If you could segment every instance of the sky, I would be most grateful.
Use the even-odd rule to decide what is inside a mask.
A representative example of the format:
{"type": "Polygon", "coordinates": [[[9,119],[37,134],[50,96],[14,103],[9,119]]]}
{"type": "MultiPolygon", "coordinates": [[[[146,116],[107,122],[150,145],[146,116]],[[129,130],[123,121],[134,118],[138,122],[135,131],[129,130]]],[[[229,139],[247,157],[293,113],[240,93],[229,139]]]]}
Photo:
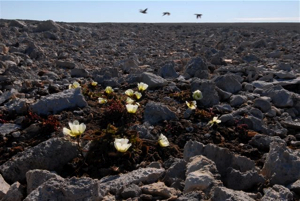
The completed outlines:
{"type": "Polygon", "coordinates": [[[300,22],[300,13],[299,15],[300,5],[299,0],[287,1],[281,0],[267,0],[263,1],[255,0],[250,1],[248,0],[214,0],[210,1],[198,0],[181,1],[177,0],[167,0],[163,1],[153,0],[140,0],[130,1],[126,0],[110,1],[97,0],[91,1],[67,0],[61,1],[47,0],[35,0],[31,1],[19,0],[0,0],[0,19],[19,19],[42,20],[50,20],[68,22],[129,22],[162,23],[168,23],[185,22],[190,23],[229,22],[300,22]],[[147,14],[141,14],[138,10],[148,8],[147,14]],[[201,19],[196,19],[195,13],[203,14],[201,19]],[[162,12],[170,12],[171,16],[162,16],[162,12]]]}

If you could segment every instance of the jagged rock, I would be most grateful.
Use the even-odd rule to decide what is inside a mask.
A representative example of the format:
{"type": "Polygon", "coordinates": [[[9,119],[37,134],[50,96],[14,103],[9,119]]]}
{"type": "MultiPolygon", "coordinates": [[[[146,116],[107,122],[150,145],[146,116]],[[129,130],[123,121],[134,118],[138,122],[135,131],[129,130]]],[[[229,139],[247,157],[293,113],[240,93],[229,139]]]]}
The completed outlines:
{"type": "Polygon", "coordinates": [[[192,80],[191,85],[191,92],[193,92],[197,90],[200,90],[202,93],[203,97],[202,99],[197,101],[199,103],[205,107],[210,107],[219,104],[219,97],[217,92],[215,88],[215,83],[209,80],[201,80],[198,78],[196,78],[192,80]]]}
{"type": "Polygon", "coordinates": [[[177,118],[175,113],[173,112],[166,106],[161,103],[153,102],[151,101],[146,104],[144,114],[144,120],[145,122],[149,122],[151,124],[155,124],[163,120],[176,120],[177,118]]]}
{"type": "Polygon", "coordinates": [[[23,28],[27,26],[25,22],[18,20],[11,20],[9,24],[10,27],[14,27],[23,28]]]}
{"type": "Polygon", "coordinates": [[[110,176],[102,178],[100,181],[99,188],[112,193],[115,194],[119,192],[126,186],[130,184],[137,184],[141,182],[145,184],[150,184],[158,180],[162,175],[165,171],[164,169],[150,168],[142,168],[133,171],[126,174],[114,176],[110,176]]]}
{"type": "Polygon", "coordinates": [[[134,56],[126,60],[121,63],[121,67],[124,72],[124,73],[128,73],[132,72],[132,71],[137,69],[139,67],[139,63],[137,58],[135,57],[137,56],[134,56]]]}
{"type": "Polygon", "coordinates": [[[56,66],[61,68],[74,69],[76,67],[76,63],[75,63],[71,61],[67,61],[57,60],[56,62],[56,66]]]}
{"type": "Polygon", "coordinates": [[[156,139],[151,133],[149,128],[147,128],[151,125],[147,125],[147,123],[142,124],[144,125],[135,125],[131,127],[132,130],[136,130],[139,134],[139,138],[143,139],[147,139],[154,140],[156,139]]]}
{"type": "Polygon", "coordinates": [[[296,77],[295,73],[291,72],[288,72],[281,70],[277,72],[274,72],[275,75],[280,79],[295,79],[296,77]]]}
{"type": "Polygon", "coordinates": [[[299,195],[300,195],[300,181],[298,178],[298,180],[291,184],[286,187],[288,188],[292,191],[293,191],[299,195]]]}
{"type": "Polygon", "coordinates": [[[290,121],[282,121],[281,124],[282,125],[285,127],[290,128],[296,129],[300,129],[300,122],[290,121]]]}
{"type": "Polygon", "coordinates": [[[270,150],[266,158],[265,163],[262,169],[262,173],[265,177],[265,178],[270,180],[270,184],[279,184],[286,185],[296,181],[296,180],[300,179],[300,174],[299,170],[300,166],[300,155],[298,151],[297,150],[293,151],[286,147],[285,143],[272,142],[270,146],[270,150]]]}
{"type": "Polygon", "coordinates": [[[247,101],[247,97],[242,95],[232,95],[230,98],[230,105],[234,107],[237,107],[241,105],[247,101]]]}
{"type": "Polygon", "coordinates": [[[293,106],[294,102],[293,101],[292,96],[290,92],[284,89],[280,86],[279,85],[277,86],[271,87],[263,91],[263,95],[266,96],[270,97],[274,106],[279,107],[289,107],[293,106]]]}
{"type": "Polygon", "coordinates": [[[8,123],[1,124],[0,122],[0,135],[5,136],[11,133],[20,129],[21,129],[21,126],[16,124],[8,123]]]}
{"type": "Polygon", "coordinates": [[[271,136],[260,134],[258,134],[253,137],[252,138],[248,143],[260,149],[264,150],[268,150],[270,148],[270,144],[273,142],[275,142],[284,143],[284,139],[283,141],[279,136],[271,136]]]}
{"type": "Polygon", "coordinates": [[[252,170],[244,172],[243,173],[230,167],[227,170],[227,175],[225,181],[224,179],[224,183],[228,188],[236,190],[245,190],[245,191],[253,188],[254,187],[264,183],[266,181],[265,180],[261,174],[260,176],[256,170],[252,170]]]}
{"type": "Polygon", "coordinates": [[[271,187],[264,189],[264,195],[261,199],[261,201],[276,201],[280,200],[285,201],[292,201],[293,199],[293,195],[289,190],[289,189],[283,186],[277,184],[272,187],[271,187]]]}
{"type": "Polygon", "coordinates": [[[87,102],[85,100],[80,88],[75,88],[77,89],[71,89],[60,92],[43,97],[38,101],[30,106],[33,112],[34,112],[40,115],[47,115],[52,113],[54,114],[64,110],[70,109],[78,107],[85,107],[87,106],[87,102]]]}
{"type": "Polygon", "coordinates": [[[232,93],[227,92],[217,87],[215,87],[215,88],[218,93],[219,98],[220,96],[221,101],[225,101],[229,99],[232,95],[232,93]]]}
{"type": "Polygon", "coordinates": [[[141,189],[144,194],[149,194],[155,196],[159,196],[166,199],[171,198],[175,198],[181,193],[174,188],[168,187],[162,182],[158,182],[151,184],[142,186],[141,189]]]}
{"type": "Polygon", "coordinates": [[[194,191],[186,193],[185,193],[176,199],[176,201],[197,201],[202,200],[204,196],[201,194],[203,194],[202,191],[194,191]]]}
{"type": "Polygon", "coordinates": [[[45,170],[36,169],[34,170],[29,170],[26,174],[27,190],[27,194],[29,194],[34,190],[40,186],[42,184],[52,178],[60,179],[64,179],[58,175],[54,173],[49,172],[51,171],[45,170]]]}
{"type": "Polygon", "coordinates": [[[205,145],[199,142],[189,140],[186,144],[185,143],[183,155],[185,160],[187,161],[192,157],[198,155],[202,155],[215,162],[216,165],[218,170],[221,175],[226,175],[226,170],[229,166],[242,172],[246,172],[246,171],[254,169],[255,165],[254,161],[251,160],[243,156],[236,155],[232,153],[227,149],[218,147],[215,145],[211,144],[205,145]]]}
{"type": "Polygon", "coordinates": [[[213,175],[213,174],[208,171],[204,171],[198,170],[188,174],[185,181],[185,186],[183,192],[185,193],[190,192],[196,190],[208,191],[213,187],[217,185],[221,185],[221,182],[216,180],[213,175]]]}
{"type": "Polygon", "coordinates": [[[39,32],[48,31],[61,31],[59,30],[63,29],[60,25],[51,20],[47,20],[47,21],[40,22],[35,31],[39,32]]]}
{"type": "Polygon", "coordinates": [[[71,70],[71,76],[74,77],[88,77],[89,75],[88,71],[84,69],[81,69],[75,68],[71,70]]]}
{"type": "Polygon", "coordinates": [[[262,126],[262,122],[263,124],[262,120],[256,117],[252,116],[248,115],[250,116],[242,117],[244,118],[240,119],[239,123],[241,124],[245,124],[249,127],[248,128],[258,132],[261,132],[263,127],[262,126]]]}
{"type": "Polygon", "coordinates": [[[282,54],[282,52],[278,50],[274,50],[276,51],[271,52],[266,55],[267,58],[280,58],[282,54]]]}
{"type": "Polygon", "coordinates": [[[151,89],[162,87],[167,85],[167,80],[166,80],[163,78],[159,76],[149,72],[144,72],[143,74],[142,72],[141,78],[141,82],[145,82],[144,83],[148,84],[148,88],[151,89]]]}
{"type": "Polygon", "coordinates": [[[12,184],[7,192],[7,194],[0,200],[3,201],[22,201],[24,197],[25,193],[25,188],[18,182],[16,182],[12,184]]]}
{"type": "Polygon", "coordinates": [[[172,184],[179,183],[185,180],[185,176],[186,166],[187,162],[185,160],[181,159],[176,159],[172,164],[166,171],[166,173],[163,179],[163,180],[168,186],[172,186],[172,184]]]}
{"type": "Polygon", "coordinates": [[[0,100],[0,105],[4,103],[5,102],[10,99],[18,93],[17,90],[13,89],[9,90],[11,91],[7,91],[2,94],[1,93],[0,100]]]}
{"type": "Polygon", "coordinates": [[[241,58],[243,59],[243,60],[249,63],[255,61],[260,61],[260,59],[255,55],[253,54],[249,54],[241,58]]]}
{"type": "Polygon", "coordinates": [[[26,150],[16,155],[10,160],[6,162],[0,166],[0,171],[2,175],[8,182],[23,181],[25,180],[25,175],[27,171],[35,169],[60,170],[63,166],[65,164],[78,155],[78,149],[76,144],[64,140],[60,138],[53,138],[41,143],[34,147],[26,150]]]}
{"type": "Polygon", "coordinates": [[[271,108],[270,98],[266,97],[261,97],[256,99],[255,98],[253,105],[255,107],[259,108],[262,112],[266,112],[270,110],[271,108]]]}
{"type": "Polygon", "coordinates": [[[266,47],[267,45],[266,41],[264,39],[260,39],[258,40],[253,42],[252,45],[255,49],[256,48],[266,47]]]}
{"type": "Polygon", "coordinates": [[[179,76],[175,70],[174,65],[176,64],[173,61],[171,62],[169,62],[164,65],[164,66],[159,69],[158,74],[160,76],[164,78],[169,78],[174,79],[178,77],[179,76]]]}
{"type": "Polygon", "coordinates": [[[233,111],[232,107],[231,106],[227,104],[222,104],[224,105],[217,105],[213,107],[216,109],[221,113],[229,113],[233,111]]]}
{"type": "Polygon", "coordinates": [[[239,92],[242,88],[242,83],[241,85],[242,79],[240,76],[233,74],[224,74],[226,75],[222,75],[215,78],[213,80],[216,84],[216,86],[223,90],[227,92],[234,93],[235,93],[239,92]]]}
{"type": "Polygon", "coordinates": [[[187,175],[192,172],[200,170],[205,171],[211,172],[212,173],[216,176],[218,173],[215,163],[213,161],[202,155],[198,155],[191,158],[190,158],[189,162],[186,167],[186,175],[187,175]]]}
{"type": "Polygon", "coordinates": [[[141,188],[137,185],[135,184],[131,184],[126,187],[124,189],[121,194],[122,198],[126,199],[129,198],[138,197],[142,192],[141,188]]]}
{"type": "Polygon", "coordinates": [[[185,67],[185,69],[184,73],[188,75],[190,77],[197,77],[203,79],[208,79],[209,77],[208,68],[206,64],[202,59],[203,58],[198,57],[196,58],[191,59],[185,67]]]}
{"type": "Polygon", "coordinates": [[[10,186],[4,179],[0,173],[0,200],[6,195],[8,190],[9,190],[10,186]]]}
{"type": "Polygon", "coordinates": [[[28,105],[26,101],[26,99],[15,99],[11,101],[10,101],[6,104],[4,105],[7,107],[7,111],[11,114],[15,113],[20,114],[25,114],[28,110],[28,105]]]}
{"type": "Polygon", "coordinates": [[[225,187],[215,187],[212,192],[212,201],[222,201],[226,200],[237,201],[256,201],[252,198],[246,193],[242,191],[237,191],[229,189],[225,187]]]}
{"type": "Polygon", "coordinates": [[[27,48],[25,50],[25,54],[29,55],[31,59],[35,59],[38,60],[44,58],[45,54],[43,49],[39,46],[35,44],[37,43],[31,42],[29,42],[27,48]]]}
{"type": "Polygon", "coordinates": [[[77,178],[73,177],[69,179],[55,178],[50,179],[31,192],[24,200],[25,201],[53,200],[72,200],[101,201],[104,196],[107,192],[103,189],[99,188],[98,180],[94,180],[90,178],[77,178]]]}

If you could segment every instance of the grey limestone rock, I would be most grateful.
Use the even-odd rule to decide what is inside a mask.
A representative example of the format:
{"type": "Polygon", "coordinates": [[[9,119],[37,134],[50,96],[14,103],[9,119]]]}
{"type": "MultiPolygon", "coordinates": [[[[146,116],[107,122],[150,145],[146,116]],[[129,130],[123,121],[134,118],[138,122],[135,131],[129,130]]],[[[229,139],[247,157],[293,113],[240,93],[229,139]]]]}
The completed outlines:
{"type": "Polygon", "coordinates": [[[48,21],[44,21],[40,22],[35,31],[39,32],[48,31],[61,31],[59,30],[63,29],[60,25],[51,20],[46,20],[48,21]]]}
{"type": "Polygon", "coordinates": [[[34,190],[40,186],[42,184],[52,178],[60,179],[64,179],[58,175],[47,170],[35,169],[33,170],[29,170],[26,174],[27,190],[27,194],[29,194],[34,190]]]}
{"type": "Polygon", "coordinates": [[[230,98],[230,105],[234,107],[237,107],[241,105],[247,101],[247,97],[242,95],[232,95],[230,98]]]}
{"type": "Polygon", "coordinates": [[[69,179],[55,178],[50,179],[31,192],[23,201],[29,201],[52,200],[56,200],[77,201],[81,200],[90,201],[100,201],[105,196],[107,192],[103,189],[99,187],[98,180],[94,180],[90,178],[76,178],[74,177],[69,179]]]}
{"type": "Polygon", "coordinates": [[[248,190],[254,187],[264,183],[265,181],[264,177],[259,174],[255,169],[244,172],[243,173],[230,167],[230,168],[227,169],[227,173],[226,178],[224,181],[224,183],[228,188],[236,190],[248,190]]]}
{"type": "Polygon", "coordinates": [[[242,79],[240,76],[233,74],[224,74],[226,75],[222,75],[215,78],[214,81],[216,84],[216,86],[223,90],[227,92],[234,93],[235,93],[239,92],[242,88],[242,83],[241,85],[242,79]]]}
{"type": "Polygon", "coordinates": [[[181,159],[176,159],[166,171],[165,175],[163,179],[164,182],[169,186],[170,186],[174,183],[179,182],[181,182],[185,180],[185,176],[186,166],[187,162],[185,160],[181,159]]]}
{"type": "Polygon", "coordinates": [[[216,186],[212,191],[212,196],[211,200],[214,201],[234,201],[256,201],[248,195],[248,194],[243,191],[238,191],[226,188],[227,187],[222,187],[216,186]]]}
{"type": "Polygon", "coordinates": [[[277,85],[278,86],[271,87],[263,91],[263,95],[270,97],[274,106],[279,107],[289,107],[293,106],[294,103],[292,98],[292,94],[288,91],[282,88],[281,86],[277,85]]]}
{"type": "Polygon", "coordinates": [[[45,115],[54,114],[64,110],[80,107],[82,108],[87,106],[87,102],[85,100],[80,88],[75,88],[77,89],[70,89],[57,93],[48,95],[48,96],[43,97],[35,103],[30,106],[33,112],[34,112],[40,115],[45,115]]]}
{"type": "Polygon", "coordinates": [[[29,170],[38,169],[55,170],[59,170],[65,164],[78,155],[78,150],[77,145],[68,141],[64,140],[60,138],[53,138],[41,143],[34,147],[26,150],[17,154],[10,160],[6,162],[0,166],[0,171],[2,175],[8,182],[23,181],[25,180],[26,174],[29,170]]]}
{"type": "Polygon", "coordinates": [[[262,97],[255,99],[253,105],[253,106],[258,108],[263,112],[268,112],[271,108],[270,98],[266,97],[262,97]]]}
{"type": "Polygon", "coordinates": [[[144,120],[145,122],[149,122],[151,124],[155,124],[163,120],[173,120],[177,119],[176,114],[169,109],[168,107],[161,103],[151,101],[146,104],[145,109],[144,116],[144,120]]]}
{"type": "Polygon", "coordinates": [[[88,71],[84,69],[75,68],[71,70],[71,76],[74,77],[88,77],[89,76],[89,72],[88,71]]]}
{"type": "Polygon", "coordinates": [[[201,80],[198,78],[196,78],[192,80],[191,85],[191,92],[193,92],[197,90],[200,90],[202,93],[203,97],[202,99],[197,101],[199,103],[205,107],[210,107],[219,104],[219,97],[215,87],[215,83],[209,80],[201,80]]]}
{"type": "Polygon", "coordinates": [[[149,194],[155,196],[159,196],[165,199],[172,198],[176,198],[180,193],[181,192],[171,187],[166,186],[163,182],[156,182],[158,183],[154,183],[147,185],[142,186],[141,189],[144,194],[149,194]]]}
{"type": "Polygon", "coordinates": [[[24,186],[23,186],[18,182],[16,182],[12,184],[7,192],[7,194],[0,200],[3,201],[22,201],[24,197],[25,193],[25,189],[24,186]]]}
{"type": "Polygon", "coordinates": [[[76,63],[71,61],[69,61],[57,60],[56,62],[56,66],[61,68],[74,69],[76,67],[76,63]]]}
{"type": "Polygon", "coordinates": [[[273,142],[277,142],[284,143],[284,139],[283,141],[279,136],[271,136],[260,134],[258,134],[253,137],[252,138],[249,142],[251,145],[263,150],[268,150],[270,148],[270,144],[273,142]]]}
{"type": "Polygon", "coordinates": [[[125,199],[129,198],[138,197],[142,192],[141,188],[137,185],[135,184],[131,184],[127,186],[126,186],[122,192],[121,191],[121,196],[125,199]]]}
{"type": "Polygon", "coordinates": [[[21,126],[16,124],[8,123],[1,124],[0,122],[0,136],[3,135],[1,136],[5,136],[11,133],[20,129],[21,129],[21,126]]]}
{"type": "Polygon", "coordinates": [[[293,183],[288,185],[287,188],[288,188],[292,191],[293,191],[299,195],[300,195],[300,179],[299,179],[293,183]]]}
{"type": "Polygon", "coordinates": [[[203,79],[208,79],[209,77],[208,68],[205,62],[202,58],[198,57],[196,58],[194,58],[188,62],[189,63],[185,66],[185,70],[184,73],[188,75],[190,77],[197,77],[203,79]]]}
{"type": "Polygon", "coordinates": [[[293,195],[288,188],[284,187],[285,186],[277,185],[277,184],[272,187],[271,187],[264,189],[264,195],[261,199],[261,201],[277,201],[279,200],[284,201],[292,201],[293,199],[293,195]]]}
{"type": "Polygon", "coordinates": [[[202,155],[213,161],[215,163],[220,174],[225,176],[226,174],[226,170],[229,166],[242,172],[246,172],[246,171],[254,169],[255,165],[254,161],[251,160],[243,156],[236,155],[228,150],[228,149],[218,147],[218,146],[211,144],[205,145],[199,142],[189,140],[185,145],[183,154],[184,158],[184,159],[188,161],[191,157],[198,155],[202,155]]]}
{"type": "Polygon", "coordinates": [[[8,190],[9,190],[10,186],[4,179],[0,173],[0,200],[6,195],[8,190]]]}
{"type": "Polygon", "coordinates": [[[265,177],[265,178],[270,180],[270,184],[276,184],[287,185],[300,179],[300,174],[299,170],[300,166],[300,155],[298,151],[296,150],[291,150],[287,147],[286,147],[285,143],[272,142],[270,146],[270,150],[266,158],[265,163],[262,169],[262,173],[265,177]]]}
{"type": "Polygon", "coordinates": [[[174,67],[175,65],[173,61],[171,62],[169,62],[167,63],[159,69],[158,74],[159,75],[162,77],[167,79],[168,78],[174,79],[178,77],[179,76],[177,72],[176,72],[174,67]]]}
{"type": "Polygon", "coordinates": [[[150,184],[158,180],[162,175],[165,171],[164,169],[150,168],[143,168],[132,171],[126,174],[114,176],[110,176],[102,178],[99,182],[99,188],[101,189],[105,189],[110,192],[114,194],[119,193],[124,187],[129,185],[130,184],[138,184],[141,182],[145,184],[150,184]]]}
{"type": "Polygon", "coordinates": [[[159,76],[149,72],[144,72],[143,74],[142,72],[141,78],[141,82],[145,82],[144,83],[148,84],[148,88],[151,89],[162,87],[167,85],[167,80],[166,80],[163,78],[159,76]]]}

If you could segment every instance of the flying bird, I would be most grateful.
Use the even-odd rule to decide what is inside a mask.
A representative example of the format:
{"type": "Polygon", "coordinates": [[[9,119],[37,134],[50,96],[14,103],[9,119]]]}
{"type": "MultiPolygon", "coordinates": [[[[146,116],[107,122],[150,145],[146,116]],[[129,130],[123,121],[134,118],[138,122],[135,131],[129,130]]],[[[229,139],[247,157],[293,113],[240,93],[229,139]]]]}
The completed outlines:
{"type": "Polygon", "coordinates": [[[201,18],[202,14],[195,14],[197,19],[200,18],[201,18]]]}
{"type": "Polygon", "coordinates": [[[169,17],[170,13],[171,12],[163,12],[163,16],[168,15],[169,17]]]}
{"type": "Polygon", "coordinates": [[[140,13],[147,14],[147,9],[149,8],[147,8],[144,10],[140,9],[140,13]]]}

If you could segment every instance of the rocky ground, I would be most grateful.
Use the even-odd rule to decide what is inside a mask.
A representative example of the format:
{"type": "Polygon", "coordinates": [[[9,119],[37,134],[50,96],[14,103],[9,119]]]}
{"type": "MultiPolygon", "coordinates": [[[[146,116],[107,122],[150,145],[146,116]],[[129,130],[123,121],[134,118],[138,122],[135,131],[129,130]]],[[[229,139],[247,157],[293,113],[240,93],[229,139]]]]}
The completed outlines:
{"type": "Polygon", "coordinates": [[[121,24],[61,23],[50,21],[34,21],[0,20],[0,173],[0,200],[140,200],[212,200],[216,201],[233,200],[300,200],[300,34],[299,23],[289,24],[121,24]],[[149,87],[142,94],[136,114],[128,114],[125,107],[126,89],[136,90],[138,82],[148,83],[149,87]],[[87,126],[80,138],[65,136],[61,130],[75,119],[87,126]],[[133,145],[124,153],[118,152],[113,146],[114,138],[128,138],[133,145]],[[192,94],[195,90],[201,90],[203,98],[197,101],[197,110],[187,108],[186,101],[193,101],[192,94]],[[161,147],[158,143],[158,136],[162,133],[168,138],[171,146],[161,147]],[[210,127],[207,122],[218,116],[222,123],[210,127]],[[73,90],[68,87],[76,80],[82,86],[73,90]],[[110,96],[103,91],[109,85],[115,90],[110,96]],[[98,97],[106,97],[108,101],[105,105],[98,102],[98,97]],[[94,81],[98,82],[97,86],[90,85],[94,81]]]}

